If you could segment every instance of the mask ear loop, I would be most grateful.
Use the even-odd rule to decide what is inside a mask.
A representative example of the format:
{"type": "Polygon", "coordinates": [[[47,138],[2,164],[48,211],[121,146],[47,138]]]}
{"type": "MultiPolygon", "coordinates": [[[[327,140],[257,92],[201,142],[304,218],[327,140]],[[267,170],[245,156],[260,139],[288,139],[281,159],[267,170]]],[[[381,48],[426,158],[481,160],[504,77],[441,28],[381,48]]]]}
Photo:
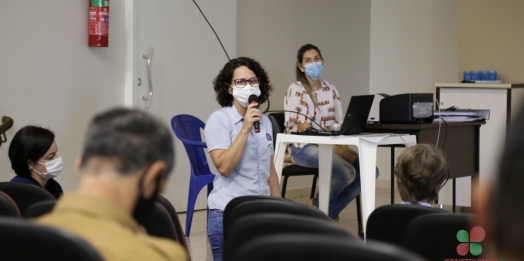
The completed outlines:
{"type": "MultiPolygon", "coordinates": [[[[39,173],[33,166],[29,166],[29,170],[32,171],[34,171],[39,174],[39,173]]],[[[31,160],[28,160],[28,163],[30,163],[34,165],[35,163],[39,163],[37,162],[35,162],[31,160]]]]}
{"type": "Polygon", "coordinates": [[[35,169],[36,168],[30,167],[29,169],[35,172],[40,175],[49,174],[47,173],[42,173],[35,169]]]}

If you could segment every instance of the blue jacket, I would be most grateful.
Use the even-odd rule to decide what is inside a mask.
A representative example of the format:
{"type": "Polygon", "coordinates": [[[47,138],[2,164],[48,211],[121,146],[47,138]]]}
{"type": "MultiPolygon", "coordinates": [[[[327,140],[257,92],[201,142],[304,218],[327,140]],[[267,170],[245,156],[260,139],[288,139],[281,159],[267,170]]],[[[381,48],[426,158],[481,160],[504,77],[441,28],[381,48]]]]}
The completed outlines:
{"type": "MultiPolygon", "coordinates": [[[[57,199],[63,194],[63,191],[59,183],[53,179],[49,179],[45,187],[45,189],[49,192],[57,199]]],[[[25,177],[18,175],[17,175],[12,179],[11,178],[10,182],[16,182],[29,184],[34,185],[41,187],[40,183],[39,183],[34,179],[31,177],[25,177]]]]}

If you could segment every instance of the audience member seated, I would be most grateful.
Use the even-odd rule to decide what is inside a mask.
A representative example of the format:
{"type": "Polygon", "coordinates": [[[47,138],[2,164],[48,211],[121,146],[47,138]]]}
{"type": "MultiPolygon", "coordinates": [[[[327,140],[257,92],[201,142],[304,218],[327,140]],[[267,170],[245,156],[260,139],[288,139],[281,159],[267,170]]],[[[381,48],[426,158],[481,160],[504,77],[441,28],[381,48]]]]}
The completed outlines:
{"type": "Polygon", "coordinates": [[[12,139],[8,152],[12,168],[17,175],[10,182],[15,182],[26,183],[42,187],[51,193],[57,199],[63,194],[63,190],[58,182],[54,180],[61,172],[63,168],[63,160],[58,154],[58,148],[55,140],[55,136],[53,132],[44,128],[33,126],[26,126],[19,130],[12,139]]]}
{"type": "Polygon", "coordinates": [[[397,179],[397,184],[402,200],[401,204],[411,204],[432,207],[432,202],[437,198],[438,193],[447,177],[448,170],[446,160],[442,151],[431,145],[425,144],[418,144],[405,149],[401,154],[395,167],[394,173],[397,179]]]}
{"type": "Polygon", "coordinates": [[[480,225],[485,231],[486,238],[482,243],[483,251],[481,256],[495,260],[524,260],[524,227],[522,223],[524,219],[524,113],[524,107],[521,107],[517,118],[513,120],[506,140],[502,140],[506,145],[499,162],[497,174],[490,179],[481,181],[479,190],[473,191],[472,204],[473,210],[477,215],[478,220],[476,220],[475,225],[480,225]]]}
{"type": "Polygon", "coordinates": [[[81,157],[77,161],[76,168],[79,173],[80,179],[77,193],[65,194],[57,203],[52,212],[38,219],[38,223],[68,230],[80,236],[90,243],[108,260],[187,260],[187,255],[182,246],[172,240],[148,236],[140,226],[151,212],[158,196],[163,190],[168,175],[174,165],[174,149],[169,129],[160,122],[142,111],[125,109],[114,109],[95,116],[88,128],[81,157]]]}

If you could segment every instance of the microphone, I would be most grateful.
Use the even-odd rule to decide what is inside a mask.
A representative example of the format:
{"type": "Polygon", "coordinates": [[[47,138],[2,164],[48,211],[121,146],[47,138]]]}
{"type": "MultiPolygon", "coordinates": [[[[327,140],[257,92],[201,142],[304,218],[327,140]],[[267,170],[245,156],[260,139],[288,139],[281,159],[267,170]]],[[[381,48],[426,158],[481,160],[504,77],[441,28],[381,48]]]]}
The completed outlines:
{"type": "MultiPolygon", "coordinates": [[[[259,104],[258,97],[257,95],[253,94],[249,96],[248,101],[249,104],[257,104],[257,105],[254,107],[258,109],[258,105],[259,104]]],[[[258,133],[260,132],[260,123],[259,121],[255,121],[253,124],[254,126],[255,132],[258,133]]]]}
{"type": "Polygon", "coordinates": [[[269,110],[271,111],[266,111],[270,113],[283,112],[287,112],[296,113],[301,115],[308,119],[313,123],[317,125],[321,130],[325,132],[329,132],[329,131],[325,129],[312,119],[306,115],[297,111],[285,110],[269,110]]]}

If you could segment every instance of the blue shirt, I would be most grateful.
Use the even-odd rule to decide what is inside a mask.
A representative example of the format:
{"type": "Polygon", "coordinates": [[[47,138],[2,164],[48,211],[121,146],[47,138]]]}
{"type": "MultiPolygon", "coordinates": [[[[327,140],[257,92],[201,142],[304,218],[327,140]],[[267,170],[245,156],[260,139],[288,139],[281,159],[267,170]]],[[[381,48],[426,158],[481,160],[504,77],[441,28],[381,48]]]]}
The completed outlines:
{"type": "MultiPolygon", "coordinates": [[[[429,203],[422,201],[418,201],[418,204],[416,205],[428,207],[433,207],[433,205],[429,203]]],[[[399,204],[412,204],[411,202],[407,201],[403,201],[399,204]]]]}
{"type": "MultiPolygon", "coordinates": [[[[270,174],[270,161],[273,154],[273,147],[272,126],[270,120],[266,115],[262,115],[262,119],[260,122],[260,133],[255,133],[254,129],[249,133],[242,157],[237,167],[226,177],[220,174],[216,174],[213,185],[214,187],[208,198],[208,205],[209,209],[215,209],[224,210],[227,204],[234,198],[246,195],[270,195],[270,191],[268,181],[270,174]]],[[[217,149],[227,150],[235,140],[243,125],[243,118],[238,112],[234,106],[228,106],[212,113],[206,124],[205,131],[206,144],[210,152],[217,149]]]]}

